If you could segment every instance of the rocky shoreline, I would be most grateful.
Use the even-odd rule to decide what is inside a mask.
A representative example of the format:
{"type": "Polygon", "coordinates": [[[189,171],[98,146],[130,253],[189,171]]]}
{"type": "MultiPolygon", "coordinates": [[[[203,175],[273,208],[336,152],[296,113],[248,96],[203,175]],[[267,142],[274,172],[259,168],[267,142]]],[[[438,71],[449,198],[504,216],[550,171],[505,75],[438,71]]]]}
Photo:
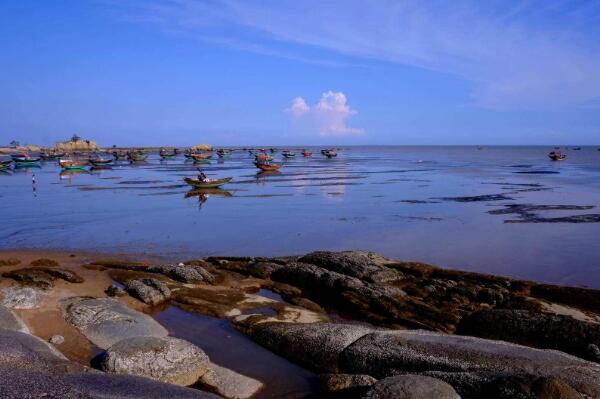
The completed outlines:
{"type": "Polygon", "coordinates": [[[200,346],[175,336],[152,316],[157,310],[175,306],[189,313],[223,319],[259,345],[318,375],[318,384],[310,398],[524,398],[600,398],[600,291],[544,284],[496,276],[449,270],[419,263],[391,260],[370,252],[315,252],[302,256],[270,258],[246,257],[212,257],[169,263],[93,255],[21,253],[0,252],[0,358],[0,397],[95,398],[236,398],[269,397],[269,384],[214,362],[200,346]]]}

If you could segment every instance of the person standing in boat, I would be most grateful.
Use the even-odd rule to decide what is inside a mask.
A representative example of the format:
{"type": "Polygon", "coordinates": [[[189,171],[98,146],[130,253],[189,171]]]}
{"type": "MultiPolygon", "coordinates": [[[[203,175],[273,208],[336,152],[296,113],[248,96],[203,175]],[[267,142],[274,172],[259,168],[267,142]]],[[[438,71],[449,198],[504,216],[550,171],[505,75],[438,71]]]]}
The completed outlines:
{"type": "Polygon", "coordinates": [[[205,173],[200,170],[199,169],[200,174],[199,172],[198,179],[201,181],[206,183],[210,182],[210,180],[206,174],[205,176],[205,173]]]}

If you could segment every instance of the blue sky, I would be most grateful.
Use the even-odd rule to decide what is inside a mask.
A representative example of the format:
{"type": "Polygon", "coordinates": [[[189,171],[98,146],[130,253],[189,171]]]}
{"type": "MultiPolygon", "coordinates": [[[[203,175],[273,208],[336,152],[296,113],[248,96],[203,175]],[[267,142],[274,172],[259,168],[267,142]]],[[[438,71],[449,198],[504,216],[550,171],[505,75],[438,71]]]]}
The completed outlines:
{"type": "Polygon", "coordinates": [[[0,144],[14,139],[47,145],[76,133],[105,145],[185,145],[206,142],[216,145],[357,144],[600,144],[600,1],[429,1],[353,0],[326,1],[178,0],[5,0],[0,2],[0,144]]]}

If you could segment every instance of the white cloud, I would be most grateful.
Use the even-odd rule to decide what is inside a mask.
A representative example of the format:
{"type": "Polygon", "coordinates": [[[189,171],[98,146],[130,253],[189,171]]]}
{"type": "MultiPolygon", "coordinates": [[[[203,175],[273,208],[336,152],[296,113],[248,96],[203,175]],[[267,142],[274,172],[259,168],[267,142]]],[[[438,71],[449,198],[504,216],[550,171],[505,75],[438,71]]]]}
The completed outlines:
{"type": "Polygon", "coordinates": [[[331,90],[323,93],[318,103],[311,106],[301,97],[297,97],[292,101],[292,105],[286,111],[300,128],[313,130],[319,133],[321,137],[338,136],[365,135],[365,129],[349,127],[347,124],[348,119],[357,112],[348,105],[346,95],[341,92],[333,92],[331,90]]]}

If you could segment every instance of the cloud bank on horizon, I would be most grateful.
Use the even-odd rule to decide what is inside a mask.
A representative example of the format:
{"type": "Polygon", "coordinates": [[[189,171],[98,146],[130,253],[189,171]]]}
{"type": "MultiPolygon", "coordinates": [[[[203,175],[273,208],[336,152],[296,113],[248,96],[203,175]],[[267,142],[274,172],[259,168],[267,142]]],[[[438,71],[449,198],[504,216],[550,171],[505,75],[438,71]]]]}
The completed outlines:
{"type": "Polygon", "coordinates": [[[528,109],[552,109],[583,106],[600,98],[600,41],[596,40],[600,31],[600,2],[590,1],[535,0],[518,2],[457,0],[452,2],[442,1],[350,0],[325,2],[314,0],[287,2],[272,0],[155,0],[143,1],[133,0],[128,2],[130,17],[158,24],[168,31],[263,54],[334,65],[333,60],[304,57],[298,47],[318,48],[364,61],[387,62],[436,71],[473,82],[472,104],[480,107],[503,110],[528,109]]]}
{"type": "Polygon", "coordinates": [[[360,136],[366,134],[365,130],[361,128],[354,128],[347,125],[348,119],[358,111],[351,109],[347,102],[345,94],[341,92],[333,92],[331,90],[323,93],[318,103],[310,106],[303,97],[297,97],[292,101],[292,105],[285,110],[292,118],[296,125],[295,128],[305,132],[316,131],[321,137],[360,136]]]}

